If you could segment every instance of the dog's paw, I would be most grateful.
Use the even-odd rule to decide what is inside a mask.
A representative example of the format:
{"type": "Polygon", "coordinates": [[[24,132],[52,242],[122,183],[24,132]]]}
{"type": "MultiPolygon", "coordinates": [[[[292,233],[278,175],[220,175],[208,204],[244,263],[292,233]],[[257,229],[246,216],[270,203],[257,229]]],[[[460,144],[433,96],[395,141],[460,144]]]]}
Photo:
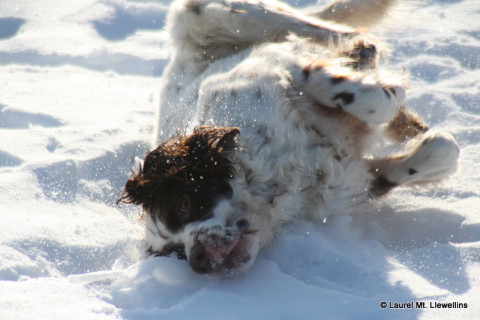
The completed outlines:
{"type": "Polygon", "coordinates": [[[388,180],[399,185],[402,184],[425,184],[437,182],[445,178],[454,173],[457,169],[460,150],[454,138],[449,134],[437,132],[427,132],[422,138],[413,142],[406,154],[398,157],[398,162],[387,175],[388,180]]]}
{"type": "Polygon", "coordinates": [[[353,83],[346,83],[343,88],[340,86],[333,89],[341,91],[333,95],[333,100],[336,107],[341,110],[349,113],[370,125],[379,125],[388,122],[395,117],[401,107],[404,103],[406,94],[404,88],[400,86],[382,86],[379,84],[372,85],[353,83]]]}
{"type": "Polygon", "coordinates": [[[356,70],[361,70],[372,69],[376,67],[377,61],[377,55],[378,51],[376,45],[367,41],[362,40],[356,43],[353,48],[342,54],[350,58],[346,65],[356,70]]]}

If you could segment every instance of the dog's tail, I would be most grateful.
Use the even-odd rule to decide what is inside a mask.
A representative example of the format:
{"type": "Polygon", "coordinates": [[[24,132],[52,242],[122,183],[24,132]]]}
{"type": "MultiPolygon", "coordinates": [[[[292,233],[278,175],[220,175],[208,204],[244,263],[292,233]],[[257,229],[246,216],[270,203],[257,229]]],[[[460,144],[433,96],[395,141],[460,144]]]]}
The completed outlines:
{"type": "Polygon", "coordinates": [[[306,13],[307,15],[314,16],[323,20],[328,20],[337,23],[348,25],[355,28],[368,28],[373,26],[388,16],[393,7],[398,7],[401,1],[399,0],[336,0],[331,3],[321,8],[314,9],[310,8],[306,13]]]}

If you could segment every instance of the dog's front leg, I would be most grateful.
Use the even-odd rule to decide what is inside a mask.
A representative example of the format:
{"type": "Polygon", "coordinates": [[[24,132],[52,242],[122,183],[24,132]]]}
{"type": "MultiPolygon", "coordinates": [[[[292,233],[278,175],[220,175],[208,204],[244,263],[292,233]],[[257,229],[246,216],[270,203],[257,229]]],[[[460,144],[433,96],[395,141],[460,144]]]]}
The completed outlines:
{"type": "Polygon", "coordinates": [[[395,81],[394,77],[390,77],[388,82],[383,81],[386,77],[381,77],[374,74],[353,71],[351,68],[345,68],[340,65],[334,65],[323,60],[318,60],[310,63],[304,66],[297,78],[302,79],[299,87],[303,87],[310,98],[323,106],[343,111],[352,115],[371,126],[387,123],[396,116],[404,102],[405,98],[405,89],[401,80],[395,81]]]}

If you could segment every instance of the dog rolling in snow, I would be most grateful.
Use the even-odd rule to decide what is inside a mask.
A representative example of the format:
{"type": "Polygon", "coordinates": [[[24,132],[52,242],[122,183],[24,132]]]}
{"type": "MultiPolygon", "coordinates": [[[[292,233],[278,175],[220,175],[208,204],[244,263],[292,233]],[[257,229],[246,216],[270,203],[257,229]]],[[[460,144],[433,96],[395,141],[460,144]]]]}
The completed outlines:
{"type": "Polygon", "coordinates": [[[339,0],[325,7],[307,12],[296,10],[273,0],[179,0],[172,3],[167,22],[167,29],[171,37],[173,54],[163,76],[158,132],[159,147],[148,154],[140,171],[128,180],[120,201],[143,206],[149,252],[154,255],[176,255],[186,259],[195,272],[217,276],[226,276],[244,272],[253,264],[260,248],[270,241],[281,224],[298,218],[322,221],[330,215],[350,214],[355,208],[385,195],[397,186],[434,184],[456,171],[459,148],[450,135],[433,131],[405,107],[405,77],[382,69],[378,66],[379,44],[354,29],[368,27],[379,21],[394,4],[395,0],[339,0]],[[385,138],[399,145],[406,145],[402,153],[386,155],[383,147],[385,138]]]}

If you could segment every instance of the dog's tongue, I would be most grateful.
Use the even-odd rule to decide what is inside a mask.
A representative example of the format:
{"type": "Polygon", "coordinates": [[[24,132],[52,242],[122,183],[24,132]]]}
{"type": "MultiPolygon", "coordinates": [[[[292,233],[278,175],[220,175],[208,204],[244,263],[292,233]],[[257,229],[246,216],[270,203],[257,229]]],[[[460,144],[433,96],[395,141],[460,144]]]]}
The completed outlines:
{"type": "Polygon", "coordinates": [[[208,245],[205,248],[205,250],[209,255],[214,263],[218,264],[222,264],[223,262],[236,246],[240,240],[236,239],[235,239],[230,242],[222,246],[208,245]]]}

